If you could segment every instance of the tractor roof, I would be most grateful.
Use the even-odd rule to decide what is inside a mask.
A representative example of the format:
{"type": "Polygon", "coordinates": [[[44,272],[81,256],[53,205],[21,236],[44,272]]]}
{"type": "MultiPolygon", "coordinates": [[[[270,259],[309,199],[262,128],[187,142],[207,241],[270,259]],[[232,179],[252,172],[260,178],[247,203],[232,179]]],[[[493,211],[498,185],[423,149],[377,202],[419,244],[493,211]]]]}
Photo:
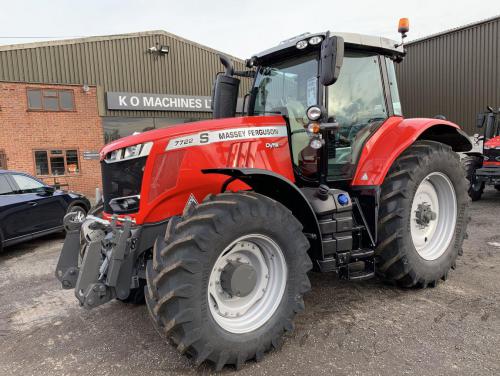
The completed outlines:
{"type": "MultiPolygon", "coordinates": [[[[344,40],[345,44],[356,46],[366,49],[377,50],[393,55],[397,55],[404,54],[403,47],[395,47],[398,43],[395,41],[387,38],[367,35],[354,33],[342,33],[332,32],[329,36],[341,36],[344,40]]],[[[260,58],[278,53],[281,51],[295,46],[298,41],[303,40],[307,40],[314,36],[320,36],[325,37],[327,33],[325,31],[320,33],[306,33],[293,37],[282,42],[278,45],[254,55],[255,57],[260,58]]]]}

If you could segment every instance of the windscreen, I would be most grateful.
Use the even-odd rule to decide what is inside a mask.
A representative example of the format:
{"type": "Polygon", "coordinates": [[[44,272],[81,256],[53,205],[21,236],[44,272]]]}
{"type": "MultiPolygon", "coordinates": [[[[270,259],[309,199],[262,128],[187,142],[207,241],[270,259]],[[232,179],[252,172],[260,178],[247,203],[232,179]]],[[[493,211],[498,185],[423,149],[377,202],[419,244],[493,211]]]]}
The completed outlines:
{"type": "Polygon", "coordinates": [[[281,114],[288,117],[291,130],[292,155],[294,162],[297,166],[303,144],[309,142],[305,129],[308,123],[306,112],[307,108],[313,105],[318,105],[318,51],[303,55],[294,57],[262,67],[258,70],[255,82],[255,101],[253,111],[254,115],[262,115],[281,114]]]}

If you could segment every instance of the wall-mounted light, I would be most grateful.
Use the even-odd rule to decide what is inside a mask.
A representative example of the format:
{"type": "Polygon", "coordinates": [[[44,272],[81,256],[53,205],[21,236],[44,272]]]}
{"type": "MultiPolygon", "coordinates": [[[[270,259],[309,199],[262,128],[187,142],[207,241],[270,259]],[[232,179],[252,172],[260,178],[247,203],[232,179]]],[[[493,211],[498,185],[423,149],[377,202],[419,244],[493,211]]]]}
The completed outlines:
{"type": "Polygon", "coordinates": [[[146,51],[148,53],[153,55],[160,56],[167,55],[169,52],[169,46],[167,45],[161,45],[158,43],[155,44],[157,45],[149,47],[146,51]]]}
{"type": "Polygon", "coordinates": [[[85,93],[88,93],[90,89],[89,85],[86,83],[84,83],[82,87],[82,91],[85,93]]]}

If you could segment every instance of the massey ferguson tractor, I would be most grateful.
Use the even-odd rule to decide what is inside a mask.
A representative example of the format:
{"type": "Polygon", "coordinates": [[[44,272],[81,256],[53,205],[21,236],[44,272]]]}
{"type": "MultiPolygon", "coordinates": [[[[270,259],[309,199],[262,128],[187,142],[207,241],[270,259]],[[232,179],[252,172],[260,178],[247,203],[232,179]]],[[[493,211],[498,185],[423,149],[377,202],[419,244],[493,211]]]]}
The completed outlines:
{"type": "MultiPolygon", "coordinates": [[[[55,273],[64,288],[73,289],[80,304],[89,310],[113,299],[137,303],[145,298],[154,325],[171,339],[180,352],[187,354],[196,364],[211,361],[218,371],[227,364],[238,368],[248,360],[261,360],[267,351],[280,347],[285,333],[294,330],[293,317],[304,309],[303,295],[311,289],[308,271],[335,273],[341,280],[358,281],[377,276],[398,286],[426,288],[446,279],[461,252],[468,220],[467,182],[457,152],[469,151],[473,145],[458,125],[442,119],[403,118],[393,65],[404,58],[404,47],[388,39],[355,34],[338,34],[326,32],[295,37],[248,59],[246,71],[236,71],[226,57],[220,57],[226,70],[215,78],[213,97],[214,119],[150,131],[111,142],[100,151],[103,180],[103,212],[88,215],[82,222],[70,215],[65,218],[67,235],[55,273]],[[240,77],[251,78],[254,85],[245,97],[244,116],[235,117],[240,77]]],[[[403,36],[408,27],[400,26],[403,36]]]]}
{"type": "Polygon", "coordinates": [[[494,186],[500,192],[500,108],[496,112],[492,107],[488,107],[486,112],[478,114],[477,119],[477,127],[483,130],[483,135],[476,135],[476,143],[482,141],[483,147],[482,153],[476,152],[468,152],[462,161],[466,172],[466,176],[469,182],[469,187],[468,192],[473,202],[479,200],[483,193],[486,184],[494,186]]]}

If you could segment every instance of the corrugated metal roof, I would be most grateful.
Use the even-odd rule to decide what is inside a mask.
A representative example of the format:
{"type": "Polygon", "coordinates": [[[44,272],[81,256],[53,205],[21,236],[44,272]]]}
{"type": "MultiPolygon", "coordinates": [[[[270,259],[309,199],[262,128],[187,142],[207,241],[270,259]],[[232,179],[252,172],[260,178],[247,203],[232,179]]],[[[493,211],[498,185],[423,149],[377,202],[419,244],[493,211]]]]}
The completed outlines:
{"type": "Polygon", "coordinates": [[[458,31],[470,28],[500,19],[500,14],[492,17],[477,21],[460,26],[453,28],[427,36],[419,38],[406,42],[405,45],[407,46],[434,38],[448,34],[458,32],[458,31]]]}
{"type": "MultiPolygon", "coordinates": [[[[193,113],[164,111],[134,111],[110,110],[105,107],[104,93],[112,91],[182,95],[211,96],[213,77],[224,69],[216,55],[220,52],[161,30],[135,33],[23,44],[0,47],[0,81],[5,81],[52,84],[88,84],[97,86],[99,109],[101,115],[106,116],[191,118],[193,113]],[[170,46],[169,53],[161,56],[147,53],[148,49],[156,44],[170,46]]],[[[245,69],[243,60],[231,57],[237,70],[245,69]]],[[[240,92],[243,96],[249,88],[249,80],[243,79],[240,92]]],[[[195,117],[209,117],[211,113],[197,113],[195,117]]]]}
{"type": "Polygon", "coordinates": [[[177,35],[163,30],[153,30],[149,31],[135,32],[129,33],[94,36],[77,38],[35,42],[15,44],[5,45],[0,45],[0,51],[4,51],[36,48],[43,47],[56,46],[76,44],[105,41],[120,39],[132,38],[155,35],[163,35],[192,45],[204,50],[215,53],[223,54],[236,60],[242,61],[242,59],[225,53],[177,35]]]}

